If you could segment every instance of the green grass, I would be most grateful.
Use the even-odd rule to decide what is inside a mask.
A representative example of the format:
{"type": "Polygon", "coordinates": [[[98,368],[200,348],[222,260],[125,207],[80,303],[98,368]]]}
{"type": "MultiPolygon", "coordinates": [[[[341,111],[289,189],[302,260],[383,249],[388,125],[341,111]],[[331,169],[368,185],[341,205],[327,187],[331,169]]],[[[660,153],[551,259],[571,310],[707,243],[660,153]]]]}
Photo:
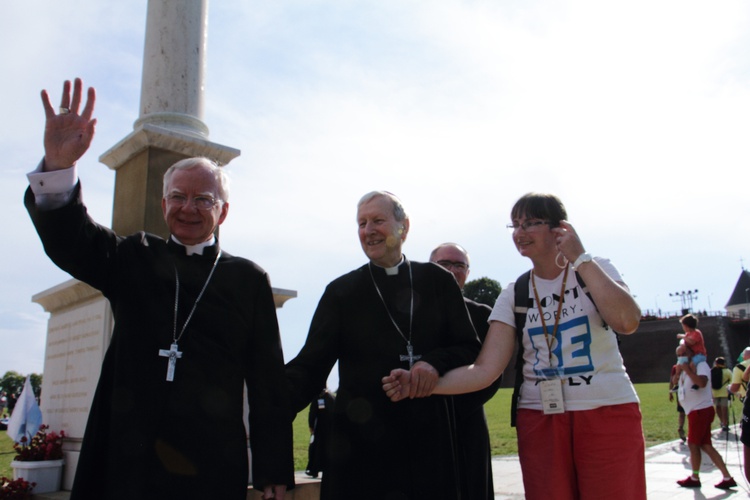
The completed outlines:
{"type": "Polygon", "coordinates": [[[7,435],[6,431],[0,431],[0,477],[5,477],[12,478],[12,470],[10,466],[10,463],[13,459],[15,455],[13,448],[13,442],[7,435]]]}
{"type": "MultiPolygon", "coordinates": [[[[670,403],[668,399],[668,391],[667,384],[655,383],[651,384],[637,384],[635,387],[641,402],[641,410],[643,417],[643,424],[647,447],[676,439],[677,433],[677,413],[675,403],[670,403]]],[[[739,424],[742,417],[742,403],[734,397],[729,408],[728,419],[729,425],[739,424]]],[[[717,417],[714,421],[712,428],[717,429],[720,425],[717,417]]]]}
{"type": "MultiPolygon", "coordinates": [[[[668,401],[668,383],[639,384],[635,386],[641,402],[641,409],[643,416],[643,426],[647,447],[677,439],[677,414],[675,404],[668,401]]],[[[493,455],[512,455],[517,453],[515,429],[510,427],[509,420],[511,389],[500,389],[493,399],[485,404],[493,455]]],[[[296,470],[304,470],[307,462],[307,452],[309,441],[309,430],[307,426],[307,411],[302,411],[294,421],[294,453],[296,470]]],[[[12,442],[4,431],[0,431],[0,476],[12,477],[12,472],[9,465],[13,458],[12,442]]],[[[735,398],[729,414],[730,425],[740,422],[742,407],[741,403],[735,398]]],[[[714,423],[714,428],[719,426],[717,419],[714,423]]]]}

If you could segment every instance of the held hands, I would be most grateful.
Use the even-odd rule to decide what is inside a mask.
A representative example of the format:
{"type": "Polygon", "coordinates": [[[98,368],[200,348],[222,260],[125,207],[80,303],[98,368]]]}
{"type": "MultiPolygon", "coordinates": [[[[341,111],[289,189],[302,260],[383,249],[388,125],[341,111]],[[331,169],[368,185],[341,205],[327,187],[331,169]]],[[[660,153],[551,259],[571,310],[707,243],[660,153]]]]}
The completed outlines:
{"type": "Polygon", "coordinates": [[[391,401],[396,402],[400,401],[409,397],[410,384],[411,380],[411,372],[403,369],[395,369],[391,371],[390,375],[382,378],[383,388],[387,396],[391,401]]]}
{"type": "Polygon", "coordinates": [[[560,221],[559,226],[551,229],[552,232],[556,234],[556,240],[557,250],[571,263],[575,262],[578,257],[585,252],[583,245],[572,225],[568,221],[560,221]]]}
{"type": "Polygon", "coordinates": [[[91,118],[96,98],[94,87],[89,88],[83,112],[79,115],[82,96],[82,82],[80,78],[76,78],[73,85],[73,93],[71,101],[71,82],[66,80],[64,84],[60,107],[60,113],[56,114],[46,90],[42,90],[41,96],[46,118],[44,138],[45,155],[44,162],[44,171],[50,171],[68,168],[75,164],[88,149],[94,136],[96,120],[91,118]]]}
{"type": "Polygon", "coordinates": [[[424,362],[417,362],[409,371],[402,369],[394,369],[389,376],[383,377],[383,389],[388,397],[394,402],[409,398],[409,399],[426,397],[431,395],[437,384],[439,376],[437,370],[428,363],[424,362]]]}
{"type": "Polygon", "coordinates": [[[409,398],[421,398],[431,395],[437,384],[439,378],[439,374],[435,368],[428,363],[419,360],[411,369],[411,380],[409,398]]]}

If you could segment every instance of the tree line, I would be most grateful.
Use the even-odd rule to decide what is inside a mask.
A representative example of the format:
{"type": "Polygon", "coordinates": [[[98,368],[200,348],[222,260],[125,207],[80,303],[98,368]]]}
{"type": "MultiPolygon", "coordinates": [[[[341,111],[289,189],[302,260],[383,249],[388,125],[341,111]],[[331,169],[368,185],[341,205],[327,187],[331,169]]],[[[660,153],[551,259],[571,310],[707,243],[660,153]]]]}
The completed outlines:
{"type": "Polygon", "coordinates": [[[496,300],[502,290],[502,287],[499,282],[487,277],[482,277],[478,279],[466,282],[463,291],[465,297],[479,303],[485,304],[493,307],[496,300]]]}
{"type": "MultiPolygon", "coordinates": [[[[25,383],[26,376],[14,371],[7,371],[0,379],[0,416],[5,415],[10,415],[21,392],[25,383]]],[[[41,394],[42,380],[42,375],[31,373],[30,379],[34,395],[38,401],[41,394]]]]}

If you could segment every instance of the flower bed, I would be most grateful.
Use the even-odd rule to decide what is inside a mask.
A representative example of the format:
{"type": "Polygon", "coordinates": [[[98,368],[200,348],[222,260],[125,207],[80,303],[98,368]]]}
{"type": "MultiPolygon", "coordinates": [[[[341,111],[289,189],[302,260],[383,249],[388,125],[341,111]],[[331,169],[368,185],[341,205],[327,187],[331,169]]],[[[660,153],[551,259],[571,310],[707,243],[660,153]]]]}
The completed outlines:
{"type": "Polygon", "coordinates": [[[15,461],[33,461],[56,460],[63,458],[62,444],[65,436],[64,430],[59,433],[47,432],[50,426],[42,425],[36,434],[30,441],[25,435],[19,443],[15,443],[13,447],[16,453],[15,461]]]}

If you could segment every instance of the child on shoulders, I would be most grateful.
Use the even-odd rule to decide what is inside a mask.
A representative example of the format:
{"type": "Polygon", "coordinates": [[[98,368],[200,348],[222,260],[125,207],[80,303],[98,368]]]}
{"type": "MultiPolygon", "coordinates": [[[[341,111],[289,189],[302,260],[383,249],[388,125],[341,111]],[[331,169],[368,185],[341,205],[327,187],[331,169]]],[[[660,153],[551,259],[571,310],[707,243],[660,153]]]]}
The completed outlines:
{"type": "Polygon", "coordinates": [[[677,338],[684,342],[687,347],[689,347],[693,354],[692,362],[696,365],[701,362],[707,360],[707,353],[702,332],[697,329],[698,319],[692,314],[687,314],[680,318],[680,322],[683,329],[684,333],[678,333],[677,338]]]}

